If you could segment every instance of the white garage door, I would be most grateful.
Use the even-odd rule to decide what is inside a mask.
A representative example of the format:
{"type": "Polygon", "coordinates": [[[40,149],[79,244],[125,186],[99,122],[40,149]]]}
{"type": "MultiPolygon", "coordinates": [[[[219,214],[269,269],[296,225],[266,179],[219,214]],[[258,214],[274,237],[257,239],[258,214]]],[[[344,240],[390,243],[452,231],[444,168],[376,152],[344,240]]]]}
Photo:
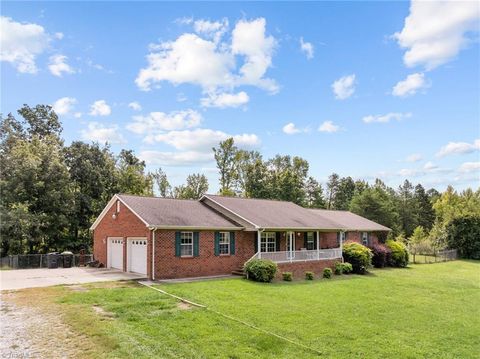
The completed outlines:
{"type": "Polygon", "coordinates": [[[123,270],[123,258],[124,254],[123,247],[123,238],[117,238],[110,237],[108,240],[107,252],[108,256],[108,260],[107,267],[110,268],[114,268],[118,269],[123,270]]]}
{"type": "Polygon", "coordinates": [[[147,275],[147,242],[146,238],[129,238],[127,244],[128,242],[128,253],[127,257],[129,265],[128,269],[130,272],[134,272],[147,275]]]}

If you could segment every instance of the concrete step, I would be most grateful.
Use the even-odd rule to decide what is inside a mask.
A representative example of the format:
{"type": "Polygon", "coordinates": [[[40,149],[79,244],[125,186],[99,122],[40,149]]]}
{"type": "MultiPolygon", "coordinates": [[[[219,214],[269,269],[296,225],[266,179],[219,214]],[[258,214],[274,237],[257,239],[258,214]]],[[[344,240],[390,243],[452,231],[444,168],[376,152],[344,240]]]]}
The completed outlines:
{"type": "Polygon", "coordinates": [[[245,274],[243,270],[244,269],[236,269],[238,270],[234,270],[230,273],[233,275],[235,275],[244,276],[245,274]]]}

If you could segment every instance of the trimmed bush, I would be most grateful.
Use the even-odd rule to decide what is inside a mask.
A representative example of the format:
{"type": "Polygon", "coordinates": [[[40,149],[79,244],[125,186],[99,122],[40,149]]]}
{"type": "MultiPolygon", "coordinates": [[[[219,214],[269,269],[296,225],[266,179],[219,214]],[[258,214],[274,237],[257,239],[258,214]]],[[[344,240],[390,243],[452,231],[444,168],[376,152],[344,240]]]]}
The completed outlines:
{"type": "Polygon", "coordinates": [[[402,242],[391,240],[386,241],[386,246],[390,249],[391,253],[389,264],[394,267],[407,267],[409,259],[409,254],[406,246],[402,242]]]}
{"type": "Polygon", "coordinates": [[[343,271],[342,269],[343,274],[350,274],[353,270],[353,268],[351,264],[347,262],[343,262],[345,263],[342,263],[343,271]]]}
{"type": "Polygon", "coordinates": [[[332,269],[328,268],[325,268],[323,271],[323,278],[325,278],[330,279],[332,276],[332,269]]]}
{"type": "Polygon", "coordinates": [[[262,282],[271,282],[274,278],[278,268],[276,263],[269,260],[259,259],[255,259],[250,261],[246,264],[244,269],[247,274],[247,278],[255,281],[262,282]]]}
{"type": "Polygon", "coordinates": [[[335,264],[335,268],[334,273],[337,275],[339,275],[343,274],[343,263],[339,262],[336,262],[335,264]]]}
{"type": "Polygon", "coordinates": [[[368,270],[369,267],[371,267],[372,253],[370,249],[357,242],[346,242],[343,247],[343,257],[347,262],[351,263],[353,272],[359,274],[365,274],[368,270]]]}
{"type": "Polygon", "coordinates": [[[373,266],[377,268],[382,268],[388,265],[391,256],[391,252],[390,248],[382,244],[375,244],[370,247],[369,247],[372,252],[373,256],[372,261],[373,266]]]}
{"type": "Polygon", "coordinates": [[[283,272],[282,275],[284,281],[292,281],[292,273],[290,272],[283,272]]]}
{"type": "Polygon", "coordinates": [[[309,271],[305,272],[305,279],[308,280],[313,280],[314,278],[314,273],[309,271]]]}

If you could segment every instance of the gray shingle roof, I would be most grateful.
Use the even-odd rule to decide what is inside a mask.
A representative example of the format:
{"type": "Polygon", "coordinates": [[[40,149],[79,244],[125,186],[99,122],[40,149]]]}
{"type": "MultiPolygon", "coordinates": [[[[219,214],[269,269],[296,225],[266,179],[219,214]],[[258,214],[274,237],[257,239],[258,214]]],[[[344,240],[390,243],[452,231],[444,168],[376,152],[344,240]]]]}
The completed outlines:
{"type": "Polygon", "coordinates": [[[318,217],[323,219],[326,218],[341,225],[341,226],[350,230],[365,231],[390,231],[391,229],[375,222],[353,213],[348,211],[327,210],[319,209],[310,209],[308,210],[317,215],[318,217]]]}
{"type": "Polygon", "coordinates": [[[216,203],[238,215],[261,228],[277,229],[300,229],[304,228],[313,229],[344,229],[344,227],[326,217],[322,217],[306,209],[291,202],[273,200],[257,199],[250,199],[235,197],[228,197],[213,195],[205,195],[204,197],[216,203]]]}
{"type": "Polygon", "coordinates": [[[150,226],[173,227],[184,227],[218,229],[216,228],[235,229],[241,227],[205,205],[198,201],[192,200],[184,200],[152,197],[148,197],[120,194],[117,196],[142,219],[150,226]]]}

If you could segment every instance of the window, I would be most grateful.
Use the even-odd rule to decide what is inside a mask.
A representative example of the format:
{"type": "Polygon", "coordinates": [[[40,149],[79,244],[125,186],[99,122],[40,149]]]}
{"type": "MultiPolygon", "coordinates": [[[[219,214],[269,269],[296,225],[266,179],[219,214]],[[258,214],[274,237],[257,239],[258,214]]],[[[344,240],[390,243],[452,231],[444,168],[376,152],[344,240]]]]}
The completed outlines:
{"type": "Polygon", "coordinates": [[[183,256],[193,256],[193,232],[181,232],[180,236],[181,240],[180,244],[181,248],[180,255],[183,256]]]}
{"type": "Polygon", "coordinates": [[[261,252],[275,252],[276,250],[276,233],[274,232],[262,232],[261,235],[261,249],[260,247],[261,252]]]}
{"type": "Polygon", "coordinates": [[[315,240],[314,233],[312,232],[307,232],[307,243],[306,249],[309,250],[314,250],[315,248],[315,240]]]}
{"type": "Polygon", "coordinates": [[[368,245],[368,232],[362,232],[362,244],[366,246],[368,245]]]}
{"type": "Polygon", "coordinates": [[[219,235],[219,248],[218,250],[220,255],[229,255],[230,253],[230,232],[220,232],[219,235]]]}

